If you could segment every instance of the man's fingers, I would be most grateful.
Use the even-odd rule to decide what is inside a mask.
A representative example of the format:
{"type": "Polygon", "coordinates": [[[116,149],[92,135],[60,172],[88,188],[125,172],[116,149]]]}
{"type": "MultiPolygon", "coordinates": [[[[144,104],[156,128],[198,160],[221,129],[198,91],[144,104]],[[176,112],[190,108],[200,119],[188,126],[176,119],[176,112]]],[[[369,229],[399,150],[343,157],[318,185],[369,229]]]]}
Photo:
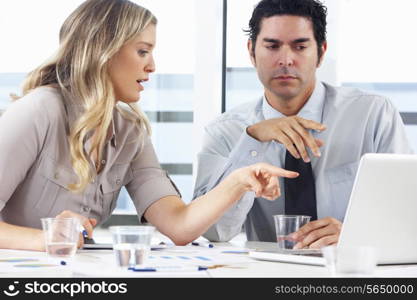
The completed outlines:
{"type": "Polygon", "coordinates": [[[277,134],[277,140],[283,144],[284,144],[286,148],[294,157],[298,159],[301,157],[303,161],[307,163],[311,161],[307,151],[307,147],[311,149],[313,155],[317,157],[321,156],[320,148],[324,143],[320,140],[316,140],[309,131],[310,127],[319,128],[323,129],[325,126],[321,124],[314,121],[303,119],[298,117],[296,118],[288,118],[288,121],[282,123],[280,129],[277,134]],[[307,124],[307,127],[303,126],[307,124]]]}
{"type": "Polygon", "coordinates": [[[327,236],[335,235],[338,236],[339,232],[337,231],[336,226],[329,225],[312,231],[304,237],[300,243],[301,243],[303,248],[308,246],[327,236]]]}
{"type": "Polygon", "coordinates": [[[338,241],[339,236],[337,235],[329,235],[331,236],[326,236],[309,245],[309,248],[312,249],[319,249],[323,247],[336,244],[338,241]]]}
{"type": "Polygon", "coordinates": [[[291,237],[296,240],[299,240],[308,234],[312,231],[322,227],[324,227],[328,225],[330,221],[326,218],[322,219],[321,219],[310,222],[303,226],[296,232],[291,234],[291,237]]]}
{"type": "Polygon", "coordinates": [[[299,159],[301,158],[299,153],[290,138],[283,133],[280,134],[277,140],[284,145],[287,150],[288,151],[292,154],[291,155],[297,159],[299,159]]]}
{"type": "Polygon", "coordinates": [[[314,156],[318,157],[322,156],[319,148],[323,146],[324,142],[323,141],[319,139],[315,139],[312,135],[310,131],[309,131],[298,122],[292,122],[291,125],[294,130],[299,134],[301,138],[303,138],[304,142],[311,150],[314,156]]]}
{"type": "Polygon", "coordinates": [[[296,232],[289,236],[299,242],[294,248],[299,249],[307,247],[312,245],[321,239],[327,236],[335,236],[336,242],[340,234],[342,223],[336,219],[329,217],[310,222],[302,227],[296,232]]]}
{"type": "Polygon", "coordinates": [[[310,158],[309,158],[303,138],[292,128],[287,128],[285,132],[285,133],[291,140],[291,141],[295,146],[303,161],[307,163],[310,162],[310,158]]]}
{"type": "Polygon", "coordinates": [[[325,145],[323,144],[325,144],[323,140],[319,139],[315,139],[315,141],[318,147],[321,147],[325,145]]]}
{"type": "Polygon", "coordinates": [[[312,136],[311,132],[310,132],[303,128],[300,124],[296,123],[293,127],[296,132],[300,135],[304,142],[304,144],[310,148],[314,156],[318,157],[322,156],[319,148],[323,145],[322,141],[320,139],[320,143],[317,143],[316,139],[312,136]]]}
{"type": "Polygon", "coordinates": [[[302,119],[304,118],[298,117],[297,116],[297,120],[304,128],[309,129],[311,129],[319,131],[323,131],[327,129],[327,127],[323,124],[316,122],[312,120],[302,119]]]}
{"type": "Polygon", "coordinates": [[[316,241],[315,242],[308,245],[304,243],[301,242],[295,245],[294,248],[295,249],[301,249],[305,248],[312,249],[320,249],[323,247],[337,244],[339,236],[340,235],[329,235],[321,238],[316,241]]]}
{"type": "Polygon", "coordinates": [[[303,139],[304,144],[310,148],[315,156],[319,156],[317,154],[317,152],[319,152],[318,146],[315,141],[315,140],[309,131],[307,130],[298,123],[296,121],[293,125],[292,123],[292,127],[297,134],[303,139]]]}

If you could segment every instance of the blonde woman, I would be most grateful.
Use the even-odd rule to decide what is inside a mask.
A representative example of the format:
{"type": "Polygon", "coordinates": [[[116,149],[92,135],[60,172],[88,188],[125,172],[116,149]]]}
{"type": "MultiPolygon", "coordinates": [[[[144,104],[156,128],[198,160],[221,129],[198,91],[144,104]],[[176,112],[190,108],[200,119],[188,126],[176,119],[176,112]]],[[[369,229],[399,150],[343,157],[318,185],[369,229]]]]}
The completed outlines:
{"type": "Polygon", "coordinates": [[[108,218],[115,206],[118,194],[122,186],[126,187],[134,203],[140,220],[150,222],[177,244],[185,244],[200,236],[229,208],[248,191],[254,191],[259,195],[273,200],[280,194],[277,176],[296,177],[297,173],[290,172],[265,164],[258,164],[237,170],[230,174],[216,188],[187,205],[183,203],[177,190],[164,171],[160,167],[150,140],[150,126],[144,115],[135,105],[143,88],[142,84],[155,69],[152,53],[155,43],[156,18],[147,10],[127,0],[88,0],[79,6],[65,21],[60,32],[60,47],[55,55],[28,75],[23,88],[23,97],[15,101],[0,119],[0,248],[44,250],[40,217],[74,217],[79,219],[91,238],[95,226],[108,218]]]}

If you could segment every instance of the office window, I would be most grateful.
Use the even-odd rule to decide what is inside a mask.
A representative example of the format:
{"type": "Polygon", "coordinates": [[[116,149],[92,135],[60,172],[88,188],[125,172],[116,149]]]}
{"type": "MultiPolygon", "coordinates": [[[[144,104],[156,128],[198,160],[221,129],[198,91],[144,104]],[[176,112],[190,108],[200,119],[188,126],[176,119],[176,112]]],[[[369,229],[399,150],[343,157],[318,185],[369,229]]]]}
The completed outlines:
{"type": "MultiPolygon", "coordinates": [[[[139,104],[150,120],[153,130],[152,138],[158,157],[163,168],[168,171],[172,179],[181,191],[185,202],[190,202],[192,195],[192,165],[193,157],[190,139],[192,135],[193,117],[193,103],[192,105],[194,70],[194,29],[191,25],[194,21],[194,0],[179,0],[175,1],[157,0],[140,0],[135,2],[151,10],[158,17],[157,36],[157,45],[155,50],[156,72],[150,76],[150,81],[147,82],[139,104]]],[[[2,39],[2,47],[0,47],[0,110],[5,110],[10,103],[9,94],[13,93],[20,94],[20,86],[27,73],[43,62],[57,49],[59,29],[66,17],[83,1],[77,0],[56,1],[52,0],[15,0],[11,1],[0,1],[0,35],[2,39]]],[[[115,213],[137,213],[125,189],[122,189],[115,213]]]]}
{"type": "Polygon", "coordinates": [[[344,0],[341,8],[342,14],[340,30],[340,56],[339,63],[340,69],[339,74],[341,84],[345,86],[354,86],[389,97],[400,112],[406,125],[407,134],[414,149],[417,153],[417,76],[415,72],[417,68],[417,61],[415,57],[417,50],[417,40],[412,37],[412,28],[416,28],[417,22],[414,13],[417,8],[417,1],[409,0],[390,1],[386,0],[378,1],[377,8],[375,1],[344,0]]]}
{"type": "MultiPolygon", "coordinates": [[[[417,61],[414,56],[417,51],[417,39],[413,38],[414,34],[412,29],[417,27],[417,20],[414,15],[417,8],[417,3],[413,0],[399,0],[394,2],[387,0],[329,0],[323,1],[328,8],[328,49],[324,63],[318,71],[318,78],[333,85],[354,86],[372,92],[389,97],[400,112],[406,125],[407,134],[415,151],[417,151],[417,76],[414,72],[417,68],[417,61]]],[[[246,46],[247,38],[243,30],[248,28],[248,23],[253,9],[259,0],[227,0],[227,25],[226,110],[245,102],[259,99],[263,92],[262,86],[250,61],[246,46]]]]}
{"type": "MultiPolygon", "coordinates": [[[[140,105],[150,119],[153,131],[152,139],[157,155],[162,166],[169,174],[181,192],[184,202],[191,202],[193,185],[192,172],[193,153],[189,137],[192,135],[193,124],[194,58],[194,34],[193,27],[189,25],[194,22],[194,0],[167,1],[163,0],[135,0],[135,2],[151,10],[158,17],[157,36],[157,44],[155,50],[156,73],[150,76],[150,81],[145,84],[145,90],[142,95],[140,105]]],[[[136,213],[133,205],[126,190],[122,189],[120,195],[116,213],[125,212],[136,213]]]]}

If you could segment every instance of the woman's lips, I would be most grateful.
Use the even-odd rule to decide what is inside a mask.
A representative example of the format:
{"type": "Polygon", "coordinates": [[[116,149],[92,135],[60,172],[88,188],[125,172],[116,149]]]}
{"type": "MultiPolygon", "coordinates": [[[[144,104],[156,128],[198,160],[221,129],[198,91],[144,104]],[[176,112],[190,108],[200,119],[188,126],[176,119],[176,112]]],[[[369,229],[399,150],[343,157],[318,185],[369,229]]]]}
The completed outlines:
{"type": "Polygon", "coordinates": [[[139,90],[140,91],[144,90],[144,88],[141,83],[143,82],[141,81],[137,81],[138,86],[139,90]]]}

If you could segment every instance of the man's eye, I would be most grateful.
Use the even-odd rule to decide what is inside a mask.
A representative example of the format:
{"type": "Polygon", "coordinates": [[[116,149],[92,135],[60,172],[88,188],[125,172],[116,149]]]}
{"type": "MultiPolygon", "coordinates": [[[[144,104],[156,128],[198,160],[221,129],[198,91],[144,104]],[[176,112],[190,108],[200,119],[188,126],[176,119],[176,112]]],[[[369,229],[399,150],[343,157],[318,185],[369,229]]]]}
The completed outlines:
{"type": "Polygon", "coordinates": [[[268,49],[275,49],[279,48],[279,46],[274,44],[275,45],[269,45],[265,47],[268,49]]]}
{"type": "Polygon", "coordinates": [[[307,48],[306,46],[303,46],[299,45],[301,46],[296,46],[296,49],[299,50],[303,50],[307,48]]]}

